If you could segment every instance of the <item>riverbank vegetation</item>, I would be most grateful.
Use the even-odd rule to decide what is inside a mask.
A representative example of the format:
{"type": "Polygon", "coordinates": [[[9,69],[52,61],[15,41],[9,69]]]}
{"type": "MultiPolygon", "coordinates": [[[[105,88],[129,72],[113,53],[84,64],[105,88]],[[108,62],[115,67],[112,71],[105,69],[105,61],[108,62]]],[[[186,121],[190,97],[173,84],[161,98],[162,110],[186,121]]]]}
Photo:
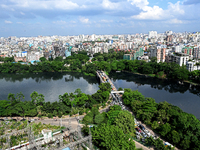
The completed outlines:
{"type": "MultiPolygon", "coordinates": [[[[162,138],[181,149],[188,149],[193,150],[200,149],[199,141],[200,137],[200,122],[194,115],[183,112],[179,107],[175,106],[172,105],[166,102],[164,102],[156,103],[154,99],[152,98],[148,98],[143,96],[140,92],[129,89],[125,89],[124,88],[125,92],[123,95],[123,100],[125,104],[126,105],[130,107],[130,108],[134,113],[136,117],[137,118],[149,126],[156,132],[161,135],[162,138]]],[[[149,142],[151,141],[150,139],[149,142]]]]}
{"type": "MultiPolygon", "coordinates": [[[[136,150],[135,145],[133,139],[136,139],[135,130],[135,126],[134,117],[131,113],[126,110],[122,110],[120,106],[118,105],[113,105],[115,106],[111,106],[109,111],[107,112],[99,113],[98,109],[94,107],[91,111],[87,113],[87,115],[83,118],[82,123],[84,123],[84,125],[82,129],[82,132],[86,135],[88,135],[89,131],[89,127],[87,126],[92,126],[91,130],[92,134],[93,142],[94,145],[101,149],[113,149],[113,150],[117,149],[136,150]]],[[[148,146],[152,145],[156,148],[162,150],[170,150],[174,148],[169,147],[165,147],[162,140],[158,139],[154,140],[153,138],[148,138],[150,139],[146,139],[146,141],[145,145],[148,146]]]]}
{"type": "Polygon", "coordinates": [[[108,53],[100,54],[102,53],[95,53],[94,56],[90,62],[86,52],[79,52],[78,54],[74,53],[70,56],[63,60],[63,57],[58,57],[53,60],[53,59],[46,60],[44,57],[40,58],[40,62],[35,63],[33,64],[29,63],[26,65],[19,63],[12,63],[13,58],[4,58],[4,63],[0,65],[0,73],[14,73],[37,72],[82,72],[88,75],[95,75],[97,70],[103,70],[108,73],[111,71],[126,71],[134,73],[146,74],[153,77],[170,79],[182,81],[187,81],[196,83],[200,83],[200,71],[196,70],[191,72],[188,71],[185,66],[180,66],[175,63],[157,63],[156,59],[152,58],[150,62],[146,62],[142,60],[123,60],[123,55],[129,52],[120,51],[116,52],[111,49],[108,53]]]}
{"type": "Polygon", "coordinates": [[[89,131],[88,124],[94,124],[92,129],[91,127],[93,144],[99,148],[99,149],[106,150],[106,149],[113,150],[119,149],[122,150],[135,150],[135,144],[131,137],[135,135],[135,132],[134,119],[130,112],[121,110],[121,107],[117,105],[113,105],[115,106],[111,106],[109,112],[107,112],[99,113],[98,109],[94,106],[91,111],[83,118],[83,122],[85,125],[82,129],[83,133],[87,136],[89,131]]]}
{"type": "Polygon", "coordinates": [[[95,93],[91,95],[87,95],[84,93],[82,93],[80,89],[76,89],[74,93],[66,93],[62,95],[59,95],[59,101],[56,101],[52,103],[48,102],[45,102],[44,95],[42,94],[38,94],[38,93],[34,91],[30,96],[31,97],[31,101],[24,101],[24,96],[22,93],[12,94],[13,93],[8,94],[8,99],[6,100],[0,100],[0,116],[3,117],[12,117],[17,116],[26,117],[32,117],[39,116],[37,117],[48,116],[50,119],[54,116],[70,115],[78,114],[79,113],[81,115],[93,107],[93,105],[104,105],[108,101],[111,89],[111,87],[109,83],[103,83],[99,85],[99,90],[95,93]]]}

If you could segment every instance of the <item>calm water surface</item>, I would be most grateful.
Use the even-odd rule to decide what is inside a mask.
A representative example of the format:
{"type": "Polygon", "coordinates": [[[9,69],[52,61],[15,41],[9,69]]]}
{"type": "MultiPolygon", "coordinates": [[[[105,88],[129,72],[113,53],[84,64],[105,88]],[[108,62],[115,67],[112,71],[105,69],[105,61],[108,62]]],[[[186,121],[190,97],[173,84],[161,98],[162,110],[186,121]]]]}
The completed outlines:
{"type": "MultiPolygon", "coordinates": [[[[28,74],[0,74],[0,100],[7,99],[8,93],[13,93],[15,94],[21,92],[25,95],[25,100],[30,100],[30,95],[33,91],[37,91],[45,96],[45,101],[51,101],[49,102],[58,101],[59,96],[67,92],[68,93],[74,92],[77,88],[81,89],[83,93],[89,94],[93,94],[99,89],[98,87],[99,83],[96,77],[86,76],[81,73],[41,73],[35,74],[32,73],[28,74]]],[[[186,84],[180,85],[178,82],[174,81],[163,80],[159,79],[142,76],[129,73],[120,73],[110,73],[109,77],[110,77],[117,89],[120,87],[125,88],[129,88],[137,90],[147,97],[151,97],[155,99],[156,102],[166,101],[181,108],[185,112],[193,114],[198,118],[200,118],[200,87],[192,86],[190,84],[186,84]]]]}
{"type": "Polygon", "coordinates": [[[129,73],[125,73],[124,72],[120,73],[111,73],[109,76],[118,90],[119,87],[126,88],[130,88],[134,90],[138,90],[140,92],[146,97],[150,97],[154,98],[156,102],[159,102],[166,101],[181,108],[184,111],[188,113],[194,114],[197,118],[200,118],[200,87],[195,86],[191,86],[190,84],[185,83],[182,85],[175,81],[171,81],[158,79],[129,73]]]}
{"type": "Polygon", "coordinates": [[[8,93],[13,93],[15,94],[21,92],[25,95],[25,100],[30,100],[30,95],[33,91],[37,91],[39,94],[43,94],[45,97],[45,101],[49,101],[51,102],[60,100],[58,99],[59,95],[62,95],[67,92],[68,93],[73,93],[76,89],[81,88],[82,92],[88,94],[92,94],[96,92],[99,88],[98,87],[99,84],[95,77],[87,76],[81,73],[41,73],[35,74],[32,73],[28,74],[0,74],[0,100],[7,99],[8,93]]]}

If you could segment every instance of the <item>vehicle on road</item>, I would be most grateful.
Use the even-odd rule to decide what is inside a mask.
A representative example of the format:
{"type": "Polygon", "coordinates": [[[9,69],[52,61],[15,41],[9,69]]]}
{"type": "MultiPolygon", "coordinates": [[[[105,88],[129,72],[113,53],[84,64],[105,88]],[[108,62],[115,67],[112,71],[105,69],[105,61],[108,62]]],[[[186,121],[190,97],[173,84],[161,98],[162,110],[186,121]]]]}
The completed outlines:
{"type": "Polygon", "coordinates": [[[142,124],[141,124],[138,125],[144,132],[145,128],[142,124]]]}
{"type": "Polygon", "coordinates": [[[141,135],[140,132],[136,131],[136,135],[141,135]]]}
{"type": "Polygon", "coordinates": [[[147,135],[149,138],[151,135],[151,134],[146,128],[144,131],[147,135]]]}
{"type": "Polygon", "coordinates": [[[165,147],[172,146],[170,147],[174,147],[174,146],[167,142],[164,143],[165,147]]]}
{"type": "Polygon", "coordinates": [[[141,135],[145,138],[148,136],[143,132],[141,132],[141,135]]]}
{"type": "Polygon", "coordinates": [[[136,127],[136,130],[139,132],[141,132],[141,129],[138,127],[136,127]]]}

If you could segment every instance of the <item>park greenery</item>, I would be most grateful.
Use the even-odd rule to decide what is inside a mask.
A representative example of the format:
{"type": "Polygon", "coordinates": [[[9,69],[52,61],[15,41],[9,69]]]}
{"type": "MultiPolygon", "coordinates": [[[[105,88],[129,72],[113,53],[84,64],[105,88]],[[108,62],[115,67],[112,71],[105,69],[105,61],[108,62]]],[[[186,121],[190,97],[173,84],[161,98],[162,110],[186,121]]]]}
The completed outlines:
{"type": "MultiPolygon", "coordinates": [[[[87,113],[83,120],[84,125],[83,132],[87,135],[89,131],[88,124],[95,124],[91,131],[92,131],[93,143],[101,149],[135,149],[135,145],[131,138],[135,136],[134,121],[133,117],[128,111],[122,111],[120,107],[116,106],[111,107],[109,113],[99,113],[98,108],[99,104],[105,105],[105,104],[109,98],[111,87],[109,83],[103,83],[99,85],[99,89],[95,94],[89,95],[82,93],[80,89],[78,89],[73,93],[66,93],[59,96],[59,101],[51,103],[49,102],[45,102],[44,96],[34,91],[31,95],[31,101],[26,101],[22,93],[12,94],[13,93],[8,94],[8,100],[0,100],[0,116],[15,116],[30,117],[39,116],[37,117],[47,116],[51,118],[54,116],[62,117],[64,115],[70,115],[87,113]]],[[[75,53],[63,60],[62,57],[46,60],[44,57],[40,58],[40,62],[26,65],[19,63],[13,63],[14,58],[0,58],[0,61],[4,61],[4,63],[0,65],[0,73],[9,73],[44,72],[61,72],[68,71],[83,72],[90,75],[95,75],[97,70],[103,70],[107,72],[116,71],[126,71],[130,72],[150,75],[154,77],[172,79],[182,81],[188,80],[196,83],[200,83],[200,70],[189,72],[185,66],[180,66],[174,63],[157,63],[156,59],[152,58],[150,62],[146,62],[142,60],[123,60],[123,56],[125,52],[110,50],[108,54],[104,54],[96,53],[90,63],[89,58],[86,53],[83,52],[75,53]]],[[[154,99],[145,97],[137,91],[133,91],[130,89],[124,89],[125,91],[123,98],[124,104],[130,107],[137,118],[149,126],[164,139],[179,148],[194,150],[200,149],[200,121],[193,115],[184,112],[178,107],[165,102],[156,103],[154,99]]],[[[161,147],[161,141],[150,138],[145,141],[159,149],[164,149],[163,144],[161,147]]]]}
{"type": "MultiPolygon", "coordinates": [[[[123,95],[123,100],[125,104],[125,105],[129,106],[137,118],[149,126],[156,132],[161,135],[162,138],[181,149],[188,149],[193,150],[200,149],[199,138],[200,140],[200,122],[194,115],[183,112],[179,107],[175,106],[172,105],[166,102],[164,102],[156,103],[154,99],[152,98],[144,97],[140,92],[129,89],[125,89],[124,88],[125,92],[123,95]]],[[[155,144],[150,139],[149,141],[150,143],[155,144]]]]}
{"type": "MultiPolygon", "coordinates": [[[[93,107],[90,112],[87,113],[83,119],[82,122],[84,125],[82,129],[82,132],[86,135],[90,134],[89,133],[89,126],[92,126],[91,130],[93,139],[93,144],[95,144],[98,148],[103,149],[114,149],[135,150],[135,144],[133,144],[133,139],[136,139],[135,130],[135,125],[134,118],[132,114],[126,110],[122,110],[120,106],[118,105],[114,105],[109,108],[109,110],[106,114],[106,112],[100,113],[96,107],[93,107]]],[[[146,139],[145,144],[150,146],[151,145],[155,148],[159,150],[170,150],[174,148],[169,147],[165,147],[163,141],[159,139],[159,138],[155,140],[151,137],[146,139]]]]}
{"type": "Polygon", "coordinates": [[[99,148],[103,150],[109,149],[110,150],[114,150],[118,149],[123,150],[135,150],[135,144],[131,137],[135,135],[135,126],[134,119],[130,112],[126,111],[123,111],[120,106],[116,105],[112,106],[111,105],[109,112],[105,113],[107,112],[99,113],[99,112],[97,107],[93,107],[90,112],[89,111],[85,117],[84,117],[82,121],[85,125],[82,129],[83,133],[87,135],[89,131],[88,124],[93,124],[93,128],[91,128],[93,143],[95,145],[99,148]]]}
{"type": "Polygon", "coordinates": [[[27,117],[33,117],[37,116],[39,117],[46,116],[50,118],[54,116],[62,117],[62,115],[68,115],[81,114],[85,113],[95,105],[100,104],[105,105],[109,98],[110,90],[111,92],[111,87],[109,83],[103,83],[99,85],[99,90],[95,93],[91,95],[87,95],[84,93],[82,93],[80,89],[76,89],[74,93],[64,93],[63,95],[59,95],[59,101],[56,101],[52,103],[48,102],[45,102],[44,96],[43,94],[39,94],[35,91],[30,95],[31,99],[31,101],[26,101],[24,95],[21,93],[14,94],[10,93],[9,92],[7,100],[0,100],[0,116],[5,117],[12,117],[16,116],[27,117]]]}
{"type": "Polygon", "coordinates": [[[72,56],[70,56],[65,59],[61,57],[56,57],[55,59],[49,58],[51,59],[47,60],[43,57],[40,58],[40,62],[36,62],[33,64],[29,63],[26,65],[20,63],[22,62],[13,63],[14,59],[13,57],[0,58],[0,61],[4,61],[4,63],[0,65],[0,73],[13,73],[44,72],[82,72],[88,75],[95,75],[97,70],[103,70],[108,73],[111,71],[126,71],[134,73],[146,74],[154,77],[172,79],[174,80],[185,81],[185,80],[197,83],[200,83],[200,71],[197,70],[190,72],[186,69],[186,66],[180,66],[175,63],[169,63],[163,62],[157,63],[156,58],[151,58],[151,62],[147,62],[143,60],[123,60],[123,55],[130,52],[118,51],[117,52],[110,48],[109,53],[95,53],[90,63],[89,58],[86,52],[82,51],[76,53],[72,53],[72,56]]]}

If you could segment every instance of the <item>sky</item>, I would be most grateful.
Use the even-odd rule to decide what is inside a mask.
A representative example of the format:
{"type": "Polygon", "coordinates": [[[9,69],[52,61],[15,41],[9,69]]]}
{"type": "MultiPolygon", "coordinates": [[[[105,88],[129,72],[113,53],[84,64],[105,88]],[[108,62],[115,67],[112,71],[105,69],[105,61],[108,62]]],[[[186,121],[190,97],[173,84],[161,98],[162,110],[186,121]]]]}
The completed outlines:
{"type": "Polygon", "coordinates": [[[41,36],[59,35],[63,36],[85,34],[85,35],[98,34],[125,34],[146,33],[153,30],[157,31],[158,33],[162,33],[168,30],[172,30],[174,32],[191,32],[200,31],[200,0],[123,0],[0,0],[0,37],[19,36],[34,36],[43,35],[41,36]]]}

